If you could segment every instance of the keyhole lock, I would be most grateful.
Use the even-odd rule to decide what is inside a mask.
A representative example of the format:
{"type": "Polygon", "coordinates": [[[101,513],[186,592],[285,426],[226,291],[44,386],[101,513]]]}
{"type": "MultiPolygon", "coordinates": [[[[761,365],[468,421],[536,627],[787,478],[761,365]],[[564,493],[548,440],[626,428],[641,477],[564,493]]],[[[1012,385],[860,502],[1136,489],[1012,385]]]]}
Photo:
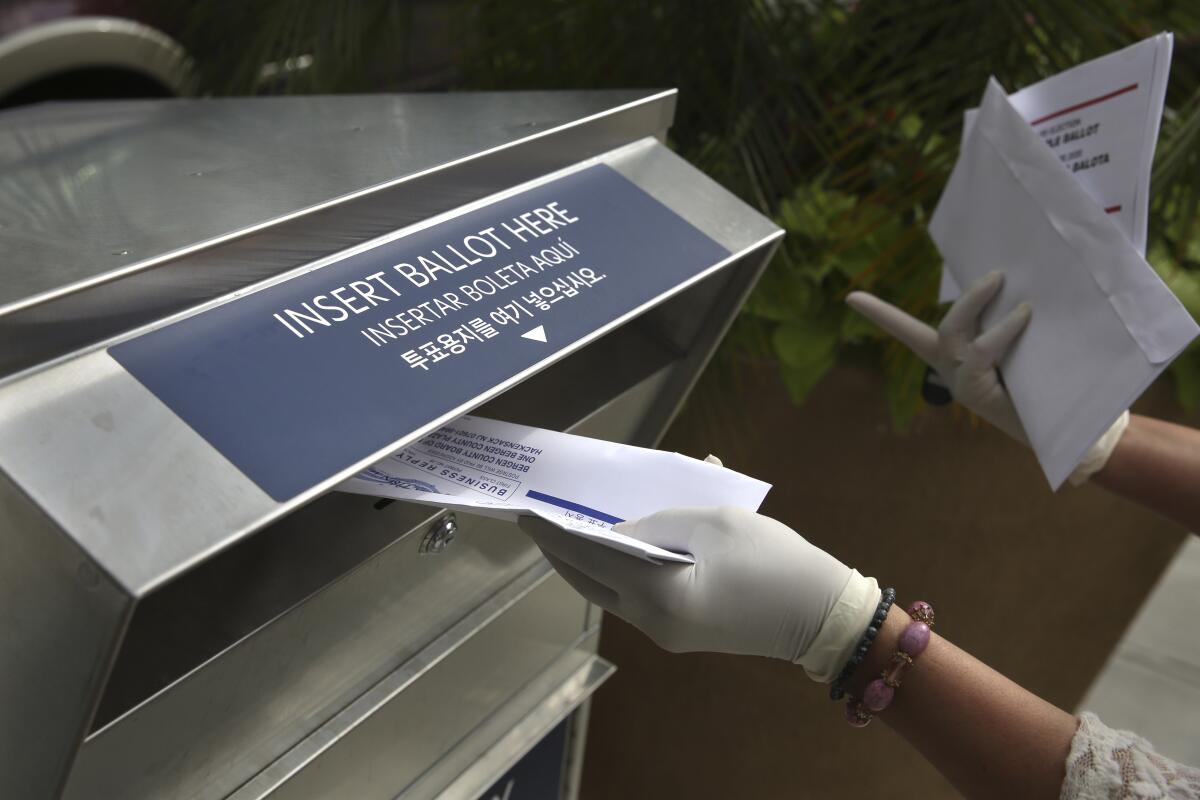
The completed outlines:
{"type": "Polygon", "coordinates": [[[454,512],[449,512],[436,521],[424,537],[419,547],[419,553],[423,555],[443,553],[455,538],[458,528],[454,512]]]}

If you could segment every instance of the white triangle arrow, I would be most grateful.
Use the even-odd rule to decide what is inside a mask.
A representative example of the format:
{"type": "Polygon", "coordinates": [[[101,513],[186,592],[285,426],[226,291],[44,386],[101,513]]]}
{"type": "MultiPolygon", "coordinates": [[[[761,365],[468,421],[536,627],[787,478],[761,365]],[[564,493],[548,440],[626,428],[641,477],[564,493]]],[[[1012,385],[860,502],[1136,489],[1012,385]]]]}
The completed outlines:
{"type": "Polygon", "coordinates": [[[539,341],[543,343],[547,342],[544,326],[540,325],[536,327],[522,334],[521,333],[522,338],[539,341]]]}

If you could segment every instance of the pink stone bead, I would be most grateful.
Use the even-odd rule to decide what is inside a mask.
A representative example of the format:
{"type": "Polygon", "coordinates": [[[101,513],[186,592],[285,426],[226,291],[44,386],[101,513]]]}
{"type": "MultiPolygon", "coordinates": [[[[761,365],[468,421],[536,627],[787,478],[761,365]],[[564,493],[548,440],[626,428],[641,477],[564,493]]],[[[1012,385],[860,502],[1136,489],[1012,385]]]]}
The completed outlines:
{"type": "Polygon", "coordinates": [[[862,702],[864,706],[869,712],[876,714],[886,709],[891,703],[894,697],[895,690],[881,679],[877,678],[870,682],[865,689],[862,702]]]}
{"type": "Polygon", "coordinates": [[[928,602],[918,600],[910,604],[906,610],[909,616],[915,620],[925,623],[933,626],[935,617],[933,608],[928,602]]]}
{"type": "Polygon", "coordinates": [[[921,654],[928,644],[930,637],[930,628],[923,622],[911,622],[902,633],[898,642],[898,649],[914,658],[921,654]]]}

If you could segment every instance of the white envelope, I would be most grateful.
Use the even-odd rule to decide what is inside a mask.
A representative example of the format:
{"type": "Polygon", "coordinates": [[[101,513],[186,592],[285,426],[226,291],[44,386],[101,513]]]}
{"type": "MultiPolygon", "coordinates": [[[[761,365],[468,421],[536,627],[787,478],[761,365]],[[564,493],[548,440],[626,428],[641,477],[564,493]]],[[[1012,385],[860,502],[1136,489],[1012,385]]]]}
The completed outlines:
{"type": "Polygon", "coordinates": [[[930,231],[958,285],[970,285],[993,269],[1005,272],[1004,287],[982,322],[991,325],[1024,300],[1034,308],[1031,323],[999,367],[1030,442],[1052,487],[1056,490],[1106,429],[1149,385],[1200,331],[1192,318],[1119,229],[1014,108],[999,83],[990,80],[979,114],[931,221],[930,231]]]}
{"type": "Polygon", "coordinates": [[[771,485],[723,467],[671,453],[466,415],[411,444],[338,485],[340,491],[394,498],[513,521],[524,515],[533,514],[592,541],[654,563],[693,563],[691,554],[674,553],[614,531],[612,525],[674,507],[731,506],[757,511],[771,485]]]}
{"type": "MultiPolygon", "coordinates": [[[[1072,174],[1143,256],[1146,251],[1151,166],[1158,137],[1173,49],[1173,34],[1165,32],[1057,74],[1009,95],[1010,102],[1048,146],[1073,169],[1072,174]]],[[[943,269],[938,301],[951,302],[961,293],[949,269],[943,269]]],[[[972,129],[979,109],[964,112],[963,143],[972,129]]]]}

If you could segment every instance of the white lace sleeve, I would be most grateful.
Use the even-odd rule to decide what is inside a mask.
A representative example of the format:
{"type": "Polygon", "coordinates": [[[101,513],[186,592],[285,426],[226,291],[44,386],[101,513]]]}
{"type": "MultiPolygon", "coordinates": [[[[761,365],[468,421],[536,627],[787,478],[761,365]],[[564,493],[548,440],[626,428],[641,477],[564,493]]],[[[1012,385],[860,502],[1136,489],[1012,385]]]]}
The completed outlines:
{"type": "Polygon", "coordinates": [[[1066,773],[1060,796],[1062,800],[1140,800],[1154,798],[1170,800],[1195,800],[1200,797],[1200,769],[1179,764],[1156,753],[1149,742],[1133,733],[1110,729],[1093,714],[1084,712],[1072,742],[1066,765],[1066,773]]]}

